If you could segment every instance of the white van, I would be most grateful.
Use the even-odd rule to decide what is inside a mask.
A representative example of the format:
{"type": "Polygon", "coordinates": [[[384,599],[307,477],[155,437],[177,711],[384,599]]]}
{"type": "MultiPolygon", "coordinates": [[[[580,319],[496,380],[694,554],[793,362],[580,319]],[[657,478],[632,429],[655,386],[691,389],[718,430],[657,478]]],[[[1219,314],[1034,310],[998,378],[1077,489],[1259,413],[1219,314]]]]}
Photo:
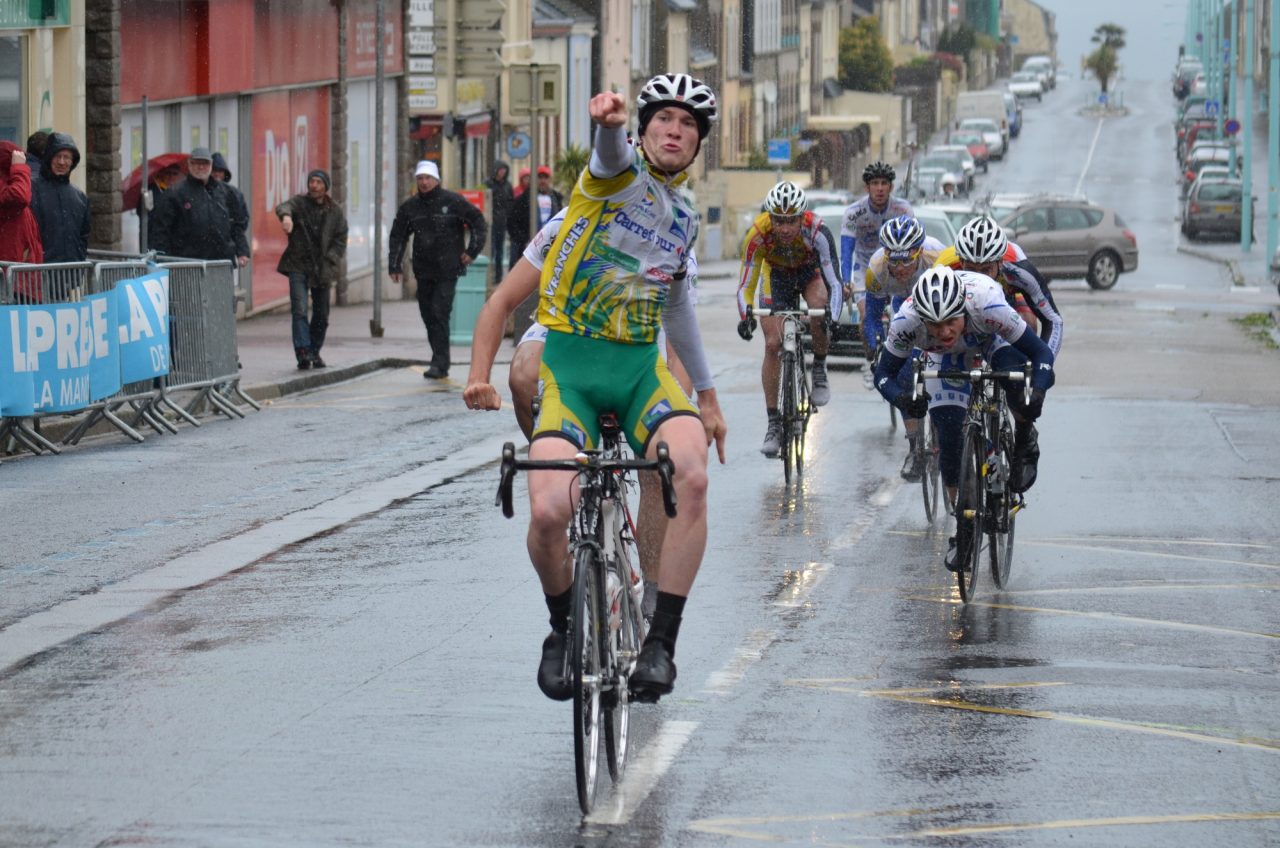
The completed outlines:
{"type": "Polygon", "coordinates": [[[1003,92],[998,90],[960,92],[957,96],[954,126],[958,128],[963,120],[969,118],[987,118],[994,121],[1000,128],[1002,139],[1007,149],[1010,134],[1009,119],[1003,92]]]}
{"type": "Polygon", "coordinates": [[[1049,90],[1056,88],[1056,68],[1051,57],[1044,55],[1033,55],[1024,60],[1021,70],[1034,72],[1043,77],[1049,90]]]}

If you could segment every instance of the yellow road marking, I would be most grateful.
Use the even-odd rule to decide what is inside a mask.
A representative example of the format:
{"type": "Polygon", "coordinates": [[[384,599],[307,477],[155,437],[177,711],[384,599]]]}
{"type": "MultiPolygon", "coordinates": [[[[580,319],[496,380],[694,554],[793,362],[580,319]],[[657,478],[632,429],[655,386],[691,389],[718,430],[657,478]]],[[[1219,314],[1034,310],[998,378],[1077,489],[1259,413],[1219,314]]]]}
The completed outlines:
{"type": "Polygon", "coordinates": [[[1143,557],[1152,557],[1165,559],[1184,560],[1201,563],[1210,563],[1272,569],[1280,569],[1280,564],[1253,562],[1232,559],[1203,557],[1179,554],[1111,547],[1098,545],[1063,543],[1040,540],[1019,540],[1023,546],[1040,546],[1076,550],[1125,554],[1143,557]]]}
{"type": "MultiPolygon", "coordinates": [[[[806,834],[806,842],[828,848],[869,842],[896,841],[926,837],[948,837],[1031,831],[1195,823],[1250,822],[1280,819],[1280,811],[1260,811],[1256,812],[1213,812],[1141,816],[1124,816],[1087,819],[1064,819],[1039,822],[1022,822],[925,828],[903,833],[845,836],[836,841],[815,838],[813,833],[806,834]]],[[[895,817],[902,818],[953,812],[955,807],[939,809],[910,809],[827,814],[734,817],[694,820],[688,827],[692,831],[760,842],[785,842],[793,840],[786,837],[747,828],[771,825],[838,823],[895,817]]]]}
{"type": "Polygon", "coordinates": [[[1104,542],[1126,542],[1146,544],[1179,545],[1201,547],[1232,547],[1262,549],[1271,549],[1273,545],[1262,543],[1249,543],[1234,541],[1222,541],[1204,538],[1178,539],[1151,537],[1105,536],[1060,536],[1054,537],[1050,536],[1035,541],[1059,543],[1088,543],[1093,541],[1104,542]]]}
{"type": "MultiPolygon", "coordinates": [[[[1257,632],[1240,629],[1165,620],[1094,611],[1082,611],[976,601],[969,601],[969,607],[979,606],[994,609],[1005,609],[1013,611],[1030,612],[1088,618],[1099,620],[1142,624],[1201,632],[1208,632],[1268,639],[1280,639],[1280,633],[1257,632]]],[[[920,596],[908,596],[909,600],[956,605],[962,604],[961,600],[950,598],[932,598],[920,596]]]]}
{"type": "Polygon", "coordinates": [[[1210,590],[1280,590],[1280,583],[1171,583],[1154,581],[1122,585],[1109,585],[1085,587],[1050,589],[1002,590],[1004,594],[1017,596],[1036,595],[1097,593],[1107,593],[1158,590],[1162,591],[1173,590],[1177,591],[1201,589],[1210,590]]]}

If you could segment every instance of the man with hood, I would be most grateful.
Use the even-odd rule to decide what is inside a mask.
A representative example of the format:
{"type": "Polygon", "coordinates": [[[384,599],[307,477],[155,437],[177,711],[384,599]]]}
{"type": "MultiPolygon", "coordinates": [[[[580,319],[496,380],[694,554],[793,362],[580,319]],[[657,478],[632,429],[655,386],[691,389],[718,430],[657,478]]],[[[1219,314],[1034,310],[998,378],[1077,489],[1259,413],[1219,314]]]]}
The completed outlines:
{"type": "Polygon", "coordinates": [[[490,189],[492,206],[492,258],[496,280],[500,280],[507,266],[506,245],[505,239],[508,218],[513,200],[513,189],[509,179],[509,166],[505,161],[495,161],[492,174],[485,184],[490,189]]]}
{"type": "Polygon", "coordinates": [[[71,136],[58,132],[48,135],[39,179],[33,182],[31,207],[39,229],[45,262],[81,262],[86,260],[90,235],[91,217],[89,202],[85,193],[70,182],[70,175],[79,164],[81,155],[71,136]]]}
{"type": "Polygon", "coordinates": [[[228,189],[230,199],[233,205],[229,207],[234,226],[238,226],[242,232],[247,233],[250,220],[248,208],[243,193],[235,186],[231,184],[232,174],[223,155],[219,152],[213,152],[212,157],[213,168],[211,174],[214,179],[219,181],[228,189]]]}
{"type": "Polygon", "coordinates": [[[434,161],[421,160],[415,169],[416,194],[404,202],[397,211],[389,236],[388,268],[392,281],[402,282],[402,262],[411,234],[413,238],[412,266],[417,284],[417,299],[431,350],[430,364],[423,376],[428,379],[446,379],[450,367],[449,324],[458,278],[481,252],[486,242],[487,227],[482,213],[462,196],[441,187],[439,167],[434,161]]]}
{"type": "Polygon", "coordinates": [[[230,209],[234,205],[226,185],[212,178],[212,154],[207,147],[197,147],[190,153],[187,178],[163,193],[159,199],[151,223],[151,247],[165,255],[196,259],[217,260],[229,259],[241,267],[248,263],[249,249],[244,230],[234,222],[230,209]]]}
{"type": "Polygon", "coordinates": [[[342,210],[329,194],[331,179],[326,170],[314,169],[308,174],[306,194],[298,194],[279,204],[275,211],[288,238],[288,245],[278,263],[277,270],[288,277],[292,316],[292,339],[299,370],[327,367],[320,354],[327,330],[330,302],[330,288],[337,282],[347,247],[348,223],[342,210]],[[308,323],[308,292],[311,300],[311,317],[308,323]]]}

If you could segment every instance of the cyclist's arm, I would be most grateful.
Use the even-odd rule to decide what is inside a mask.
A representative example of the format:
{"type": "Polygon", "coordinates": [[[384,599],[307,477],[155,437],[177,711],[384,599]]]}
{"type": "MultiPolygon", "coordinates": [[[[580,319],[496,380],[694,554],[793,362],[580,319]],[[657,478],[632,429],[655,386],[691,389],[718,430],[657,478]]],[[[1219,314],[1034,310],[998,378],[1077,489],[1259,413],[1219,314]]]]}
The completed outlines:
{"type": "Polygon", "coordinates": [[[591,175],[601,179],[607,179],[617,176],[633,165],[635,152],[627,142],[625,127],[611,127],[597,126],[592,153],[588,168],[591,175]]]}
{"type": "Polygon", "coordinates": [[[1022,293],[1029,307],[1040,323],[1040,337],[1049,347],[1056,359],[1060,350],[1063,333],[1063,320],[1054,303],[1047,281],[1029,260],[1025,259],[1018,262],[1005,264],[1003,268],[1006,275],[1022,293]]]}
{"type": "Polygon", "coordinates": [[[713,388],[714,384],[703,346],[692,300],[688,278],[672,284],[665,303],[662,320],[668,338],[676,354],[689,374],[695,390],[699,392],[713,388]]]}
{"type": "Polygon", "coordinates": [[[1032,381],[1032,387],[1046,391],[1050,388],[1054,380],[1053,366],[1054,362],[1054,356],[1051,350],[1035,333],[1027,332],[1024,321],[1023,330],[1016,340],[1010,340],[1013,346],[1029,358],[1033,364],[1032,381]]]}
{"type": "Polygon", "coordinates": [[[522,302],[536,291],[541,275],[540,270],[523,255],[495,289],[480,311],[474,329],[471,353],[471,364],[464,399],[470,408],[499,409],[501,401],[496,389],[490,384],[491,368],[504,334],[506,320],[522,302]]]}
{"type": "Polygon", "coordinates": [[[743,259],[737,295],[739,314],[740,319],[746,319],[746,308],[755,306],[757,289],[764,263],[764,252],[762,248],[762,240],[758,238],[754,227],[749,232],[743,246],[743,259]]]}
{"type": "Polygon", "coordinates": [[[908,360],[893,353],[889,346],[885,345],[882,349],[875,365],[874,376],[874,383],[877,389],[884,399],[892,404],[904,390],[898,383],[896,376],[908,360]]]}
{"type": "Polygon", "coordinates": [[[830,231],[824,223],[819,222],[818,228],[814,238],[814,248],[819,261],[820,272],[828,289],[830,315],[837,319],[843,305],[843,282],[837,257],[834,239],[830,231]]]}
{"type": "Polygon", "coordinates": [[[853,258],[856,241],[855,236],[842,232],[840,239],[840,267],[842,271],[843,281],[847,283],[851,281],[854,270],[853,262],[853,258]]]}

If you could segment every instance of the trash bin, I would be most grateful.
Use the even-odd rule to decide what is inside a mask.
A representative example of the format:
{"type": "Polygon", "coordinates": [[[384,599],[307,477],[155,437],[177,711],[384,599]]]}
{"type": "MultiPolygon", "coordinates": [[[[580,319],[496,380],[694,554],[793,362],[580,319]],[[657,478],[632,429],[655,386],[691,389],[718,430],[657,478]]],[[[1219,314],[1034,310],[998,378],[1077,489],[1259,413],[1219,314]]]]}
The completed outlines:
{"type": "Polygon", "coordinates": [[[475,323],[485,302],[490,261],[488,257],[481,255],[475,259],[468,265],[464,274],[458,280],[450,320],[450,332],[449,341],[451,345],[471,345],[475,323]]]}

